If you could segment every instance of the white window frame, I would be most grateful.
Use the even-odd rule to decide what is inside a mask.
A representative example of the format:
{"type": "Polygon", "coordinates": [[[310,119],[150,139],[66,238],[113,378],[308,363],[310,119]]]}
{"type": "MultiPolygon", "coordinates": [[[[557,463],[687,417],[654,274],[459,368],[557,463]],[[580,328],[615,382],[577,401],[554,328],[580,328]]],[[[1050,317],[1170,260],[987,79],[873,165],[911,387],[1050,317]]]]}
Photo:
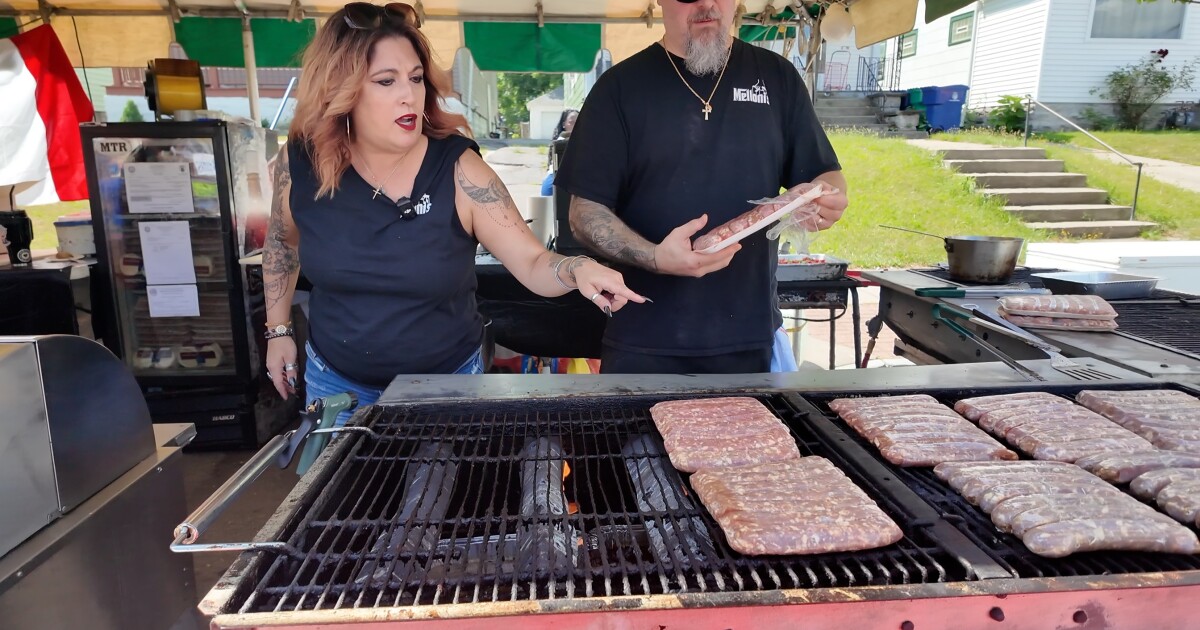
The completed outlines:
{"type": "MultiPolygon", "coordinates": [[[[1135,42],[1139,43],[1152,42],[1183,42],[1188,40],[1188,19],[1191,6],[1185,3],[1179,3],[1183,8],[1184,13],[1181,19],[1181,25],[1180,38],[1173,40],[1164,40],[1160,38],[1128,38],[1094,37],[1092,35],[1094,19],[1096,14],[1096,10],[1097,0],[1091,0],[1085,34],[1085,41],[1108,42],[1135,42]]],[[[1160,2],[1171,3],[1171,0],[1157,0],[1160,2]]]]}

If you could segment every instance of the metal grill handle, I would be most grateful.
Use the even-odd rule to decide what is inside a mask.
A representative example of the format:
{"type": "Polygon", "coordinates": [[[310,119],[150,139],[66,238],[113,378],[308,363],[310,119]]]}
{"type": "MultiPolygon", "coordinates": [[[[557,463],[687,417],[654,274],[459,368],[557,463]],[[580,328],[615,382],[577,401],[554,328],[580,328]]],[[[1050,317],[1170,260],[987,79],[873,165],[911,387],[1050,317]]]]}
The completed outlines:
{"type": "MultiPolygon", "coordinates": [[[[256,480],[289,445],[289,440],[296,431],[292,430],[276,436],[266,444],[180,524],[174,530],[175,537],[170,550],[179,553],[218,551],[238,551],[261,550],[280,551],[291,554],[295,552],[291,545],[281,542],[230,543],[194,544],[203,533],[224,511],[232,501],[242,494],[250,484],[256,480]]],[[[377,438],[376,433],[364,427],[333,427],[313,430],[309,433],[366,432],[377,438]]]]}

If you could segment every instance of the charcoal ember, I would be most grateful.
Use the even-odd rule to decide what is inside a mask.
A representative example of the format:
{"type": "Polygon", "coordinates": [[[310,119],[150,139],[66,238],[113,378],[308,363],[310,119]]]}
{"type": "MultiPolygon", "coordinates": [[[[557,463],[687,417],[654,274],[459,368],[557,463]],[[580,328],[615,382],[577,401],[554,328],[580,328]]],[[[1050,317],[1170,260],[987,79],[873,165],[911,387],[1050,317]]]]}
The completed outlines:
{"type": "Polygon", "coordinates": [[[458,464],[454,460],[453,445],[443,442],[425,442],[420,445],[407,464],[403,485],[404,489],[399,511],[391,520],[391,529],[380,534],[368,553],[375,560],[365,562],[356,577],[356,584],[368,583],[371,587],[380,588],[393,579],[403,583],[422,553],[427,554],[437,547],[440,535],[440,521],[444,520],[458,471],[458,464]]]}
{"type": "Polygon", "coordinates": [[[636,495],[639,511],[647,515],[644,522],[651,551],[664,566],[688,569],[693,563],[703,567],[708,560],[716,557],[710,534],[702,519],[696,516],[674,516],[681,512],[693,512],[698,508],[688,495],[677,474],[664,464],[662,447],[652,435],[642,434],[630,440],[622,449],[622,456],[636,495]]]}
{"type": "Polygon", "coordinates": [[[563,486],[566,453],[558,437],[541,437],[528,441],[520,453],[520,477],[521,497],[520,514],[522,518],[515,565],[519,573],[530,573],[541,576],[550,573],[561,575],[577,565],[579,548],[574,529],[567,520],[568,506],[563,486]]]}

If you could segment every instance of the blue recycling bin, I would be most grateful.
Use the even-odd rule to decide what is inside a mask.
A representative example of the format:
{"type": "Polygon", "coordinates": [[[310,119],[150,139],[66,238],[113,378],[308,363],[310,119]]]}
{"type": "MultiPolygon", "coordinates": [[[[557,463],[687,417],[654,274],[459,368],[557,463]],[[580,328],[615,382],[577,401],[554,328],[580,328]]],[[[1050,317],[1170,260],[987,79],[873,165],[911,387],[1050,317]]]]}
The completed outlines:
{"type": "Polygon", "coordinates": [[[931,129],[942,131],[961,127],[962,109],[966,101],[968,86],[962,85],[953,85],[949,86],[921,87],[923,105],[926,111],[926,119],[931,129]]]}

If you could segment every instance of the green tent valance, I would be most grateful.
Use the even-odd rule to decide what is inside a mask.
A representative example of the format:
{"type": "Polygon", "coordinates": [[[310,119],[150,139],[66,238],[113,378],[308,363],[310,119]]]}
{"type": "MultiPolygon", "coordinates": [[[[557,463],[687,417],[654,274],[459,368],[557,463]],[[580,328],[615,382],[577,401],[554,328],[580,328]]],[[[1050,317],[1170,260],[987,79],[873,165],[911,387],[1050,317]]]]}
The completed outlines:
{"type": "Polygon", "coordinates": [[[7,38],[18,34],[18,24],[15,18],[9,17],[0,17],[0,38],[7,38]]]}
{"type": "MultiPolygon", "coordinates": [[[[788,38],[794,38],[796,34],[796,27],[792,26],[784,27],[780,25],[770,25],[766,26],[752,22],[756,16],[747,16],[747,20],[743,23],[738,32],[738,38],[746,42],[770,41],[788,38]]],[[[781,12],[772,16],[774,21],[788,21],[793,19],[795,15],[791,8],[786,8],[781,12]]]]}
{"type": "Polygon", "coordinates": [[[929,23],[939,18],[972,4],[976,0],[926,0],[925,22],[929,23]]]}
{"type": "Polygon", "coordinates": [[[530,72],[586,72],[592,69],[601,46],[601,24],[551,23],[540,27],[533,23],[485,22],[465,22],[463,26],[464,44],[469,48],[476,63],[483,71],[530,72]]]}
{"type": "MultiPolygon", "coordinates": [[[[177,41],[182,45],[189,58],[199,62],[202,66],[219,67],[245,67],[242,40],[242,21],[238,18],[183,17],[175,27],[177,41]]],[[[315,35],[316,25],[314,20],[291,22],[283,19],[265,18],[250,19],[250,23],[255,45],[255,59],[258,67],[300,67],[302,52],[315,35]]]]}

